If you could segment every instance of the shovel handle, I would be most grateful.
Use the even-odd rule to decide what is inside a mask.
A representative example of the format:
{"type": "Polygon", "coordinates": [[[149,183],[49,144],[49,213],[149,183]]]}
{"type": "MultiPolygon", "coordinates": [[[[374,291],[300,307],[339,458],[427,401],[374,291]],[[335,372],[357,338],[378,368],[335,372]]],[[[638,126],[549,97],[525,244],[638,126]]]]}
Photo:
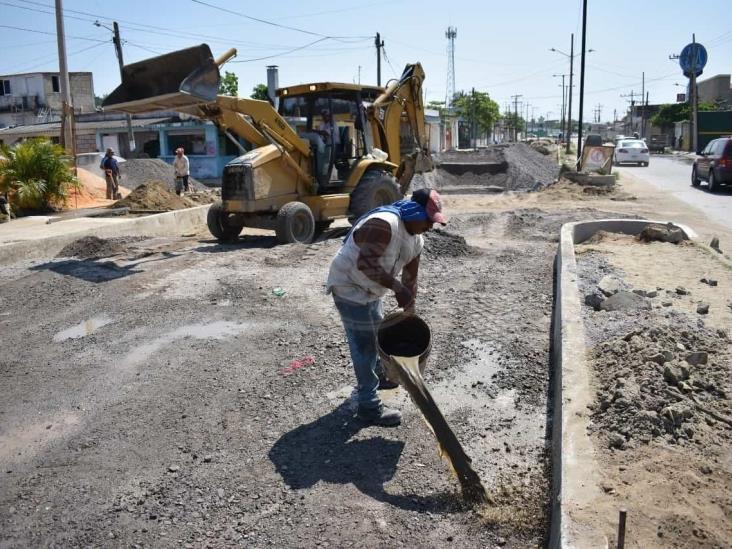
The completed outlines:
{"type": "Polygon", "coordinates": [[[236,48],[230,48],[214,61],[217,66],[221,66],[232,58],[236,56],[237,52],[236,48]]]}

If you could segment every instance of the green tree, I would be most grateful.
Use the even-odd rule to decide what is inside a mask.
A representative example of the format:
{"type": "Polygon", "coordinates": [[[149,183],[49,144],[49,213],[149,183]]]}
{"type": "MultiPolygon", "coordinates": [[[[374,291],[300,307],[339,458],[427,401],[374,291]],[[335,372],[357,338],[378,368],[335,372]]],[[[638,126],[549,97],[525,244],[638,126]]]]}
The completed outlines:
{"type": "Polygon", "coordinates": [[[500,119],[500,112],[498,104],[490,98],[488,93],[475,91],[477,92],[466,93],[462,92],[457,93],[453,101],[453,108],[458,115],[471,122],[476,122],[479,133],[486,133],[491,131],[494,125],[500,119]]]}
{"type": "MultiPolygon", "coordinates": [[[[689,120],[691,115],[691,107],[689,103],[674,103],[661,105],[657,113],[650,118],[651,123],[655,126],[661,127],[671,125],[676,122],[689,120]]],[[[717,110],[715,104],[711,103],[698,103],[698,111],[712,111],[717,110]]]]}
{"type": "Polygon", "coordinates": [[[218,94],[236,97],[238,96],[238,77],[233,73],[226,70],[220,84],[218,94]]]}
{"type": "Polygon", "coordinates": [[[70,159],[60,145],[53,144],[46,138],[33,138],[20,143],[14,146],[0,145],[0,153],[5,159],[0,165],[0,193],[7,194],[14,208],[29,211],[47,211],[63,205],[67,202],[71,190],[81,190],[81,185],[72,172],[70,159]]]}
{"type": "Polygon", "coordinates": [[[267,85],[263,84],[257,84],[253,89],[250,97],[253,99],[268,101],[269,99],[268,90],[267,85]]]}
{"type": "Polygon", "coordinates": [[[95,107],[101,107],[104,100],[109,95],[105,93],[100,96],[95,95],[94,98],[95,103],[95,107]]]}

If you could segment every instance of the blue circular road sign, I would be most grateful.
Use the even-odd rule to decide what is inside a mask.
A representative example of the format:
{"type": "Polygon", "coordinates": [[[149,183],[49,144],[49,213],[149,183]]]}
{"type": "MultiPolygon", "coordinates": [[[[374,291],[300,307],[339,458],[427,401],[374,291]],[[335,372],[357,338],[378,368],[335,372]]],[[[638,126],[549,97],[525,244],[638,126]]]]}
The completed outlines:
{"type": "Polygon", "coordinates": [[[685,76],[690,77],[693,69],[695,76],[701,75],[708,58],[707,52],[703,45],[696,43],[690,43],[683,49],[679,58],[680,65],[685,76]]]}

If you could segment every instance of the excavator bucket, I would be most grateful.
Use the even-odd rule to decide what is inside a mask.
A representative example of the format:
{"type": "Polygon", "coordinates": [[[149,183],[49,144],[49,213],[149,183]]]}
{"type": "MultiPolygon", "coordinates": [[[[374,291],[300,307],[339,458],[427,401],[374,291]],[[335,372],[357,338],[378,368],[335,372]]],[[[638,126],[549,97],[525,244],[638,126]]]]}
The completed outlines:
{"type": "Polygon", "coordinates": [[[103,102],[103,107],[108,110],[120,111],[132,114],[157,110],[180,110],[197,104],[214,101],[218,92],[220,81],[219,70],[208,45],[202,44],[198,46],[180,50],[124,66],[122,73],[122,82],[103,102]]]}

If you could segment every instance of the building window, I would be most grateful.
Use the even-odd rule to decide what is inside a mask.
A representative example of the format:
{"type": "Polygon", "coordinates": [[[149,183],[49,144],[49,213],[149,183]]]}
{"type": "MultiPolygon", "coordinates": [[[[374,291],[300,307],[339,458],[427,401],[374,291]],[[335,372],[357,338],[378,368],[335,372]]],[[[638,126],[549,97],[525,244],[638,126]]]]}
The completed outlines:
{"type": "Polygon", "coordinates": [[[11,95],[11,89],[10,80],[0,80],[0,96],[7,96],[11,95]]]}
{"type": "Polygon", "coordinates": [[[52,74],[51,78],[52,86],[52,91],[55,92],[60,92],[60,85],[59,76],[53,76],[52,74]]]}
{"type": "Polygon", "coordinates": [[[182,147],[186,155],[207,155],[205,135],[204,131],[197,131],[193,130],[187,131],[178,131],[171,131],[168,135],[168,155],[174,155],[177,148],[182,147]]]}

